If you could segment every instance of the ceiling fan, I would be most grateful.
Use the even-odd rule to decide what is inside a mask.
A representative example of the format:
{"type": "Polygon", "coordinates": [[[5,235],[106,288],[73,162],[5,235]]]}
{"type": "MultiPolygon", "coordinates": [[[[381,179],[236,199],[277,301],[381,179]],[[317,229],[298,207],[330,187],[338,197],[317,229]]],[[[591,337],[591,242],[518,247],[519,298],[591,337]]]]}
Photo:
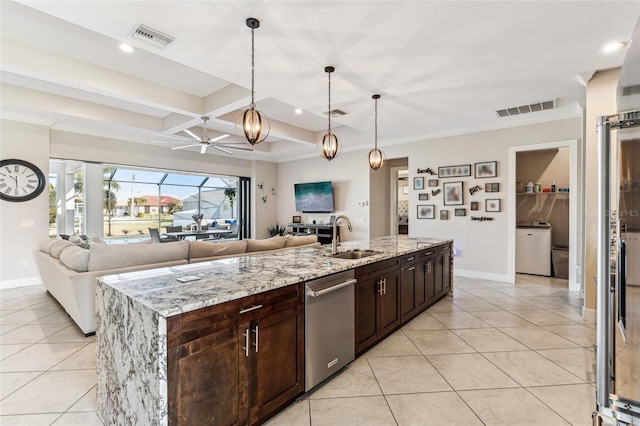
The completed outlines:
{"type": "Polygon", "coordinates": [[[243,142],[229,143],[220,143],[219,141],[231,136],[227,133],[211,139],[207,135],[207,122],[209,121],[209,117],[204,116],[200,118],[204,121],[204,132],[202,137],[199,137],[194,133],[187,129],[184,130],[191,138],[186,137],[162,134],[163,133],[154,133],[154,135],[173,139],[177,139],[177,141],[167,141],[153,140],[149,142],[159,143],[174,142],[191,142],[190,144],[176,147],[173,147],[172,150],[176,150],[189,148],[197,146],[201,146],[200,153],[205,154],[208,147],[233,155],[233,153],[227,149],[233,149],[249,151],[253,151],[253,149],[233,145],[249,145],[243,142]]]}

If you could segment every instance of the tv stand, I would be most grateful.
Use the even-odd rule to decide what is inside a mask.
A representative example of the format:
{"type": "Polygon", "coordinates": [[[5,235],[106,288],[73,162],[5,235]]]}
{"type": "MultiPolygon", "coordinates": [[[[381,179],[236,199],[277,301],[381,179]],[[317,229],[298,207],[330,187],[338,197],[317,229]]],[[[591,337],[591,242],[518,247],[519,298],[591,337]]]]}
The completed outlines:
{"type": "MultiPolygon", "coordinates": [[[[315,234],[318,238],[318,242],[322,244],[331,244],[332,240],[333,225],[327,224],[309,224],[293,223],[289,223],[288,226],[291,227],[293,235],[311,235],[315,234]]],[[[338,225],[337,234],[339,237],[339,231],[340,225],[338,225]]]]}

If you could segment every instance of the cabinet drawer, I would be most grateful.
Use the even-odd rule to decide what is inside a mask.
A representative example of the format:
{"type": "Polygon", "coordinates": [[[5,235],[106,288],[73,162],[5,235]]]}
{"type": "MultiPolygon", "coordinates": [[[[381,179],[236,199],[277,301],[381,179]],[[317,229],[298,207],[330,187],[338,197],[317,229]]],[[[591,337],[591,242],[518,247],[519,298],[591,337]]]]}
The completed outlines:
{"type": "Polygon", "coordinates": [[[385,270],[393,268],[397,268],[399,264],[399,258],[398,257],[390,259],[384,260],[370,264],[359,267],[355,269],[356,278],[361,279],[365,277],[373,274],[377,274],[385,270]]]}
{"type": "Polygon", "coordinates": [[[302,284],[297,284],[270,291],[253,295],[171,317],[167,319],[167,347],[171,348],[216,332],[223,326],[251,320],[267,314],[275,310],[303,303],[303,293],[301,289],[302,284]]]}

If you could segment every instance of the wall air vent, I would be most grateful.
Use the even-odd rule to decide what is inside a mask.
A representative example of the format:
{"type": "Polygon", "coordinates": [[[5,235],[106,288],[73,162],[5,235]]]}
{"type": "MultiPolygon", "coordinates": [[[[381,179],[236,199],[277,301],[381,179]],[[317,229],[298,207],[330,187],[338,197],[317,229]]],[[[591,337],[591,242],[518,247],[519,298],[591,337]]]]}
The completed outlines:
{"type": "Polygon", "coordinates": [[[140,24],[135,27],[129,36],[130,39],[142,42],[160,49],[165,49],[172,43],[175,41],[175,37],[169,35],[154,29],[144,24],[140,24]]]}
{"type": "Polygon", "coordinates": [[[347,113],[343,111],[338,109],[336,109],[323,113],[326,115],[331,115],[332,118],[334,118],[346,115],[347,113]]]}
{"type": "Polygon", "coordinates": [[[496,115],[499,117],[507,117],[516,115],[520,115],[529,113],[553,109],[555,108],[555,100],[550,101],[537,102],[532,104],[515,107],[512,107],[495,111],[496,115]]]}

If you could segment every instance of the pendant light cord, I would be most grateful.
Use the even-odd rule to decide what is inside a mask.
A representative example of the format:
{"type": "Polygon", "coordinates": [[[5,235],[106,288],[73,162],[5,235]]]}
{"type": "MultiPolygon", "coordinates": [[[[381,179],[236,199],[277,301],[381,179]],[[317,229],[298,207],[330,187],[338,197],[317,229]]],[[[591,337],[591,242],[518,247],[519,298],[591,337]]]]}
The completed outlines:
{"type": "Polygon", "coordinates": [[[251,103],[250,105],[251,109],[255,109],[254,94],[254,90],[255,60],[254,38],[254,34],[255,30],[253,27],[251,30],[251,103]]]}
{"type": "Polygon", "coordinates": [[[374,99],[375,103],[375,124],[374,135],[375,149],[377,149],[377,127],[378,129],[377,122],[377,106],[378,98],[374,99]]]}
{"type": "Polygon", "coordinates": [[[328,75],[328,133],[331,134],[331,72],[329,72],[328,75]]]}

